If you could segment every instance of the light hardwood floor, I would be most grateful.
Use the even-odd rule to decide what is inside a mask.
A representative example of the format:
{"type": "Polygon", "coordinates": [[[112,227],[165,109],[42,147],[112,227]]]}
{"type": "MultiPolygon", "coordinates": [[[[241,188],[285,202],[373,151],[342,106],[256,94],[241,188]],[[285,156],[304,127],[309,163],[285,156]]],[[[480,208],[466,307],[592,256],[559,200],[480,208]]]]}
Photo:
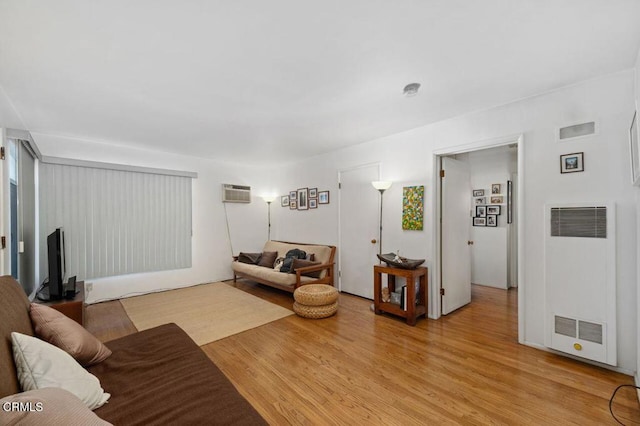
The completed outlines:
{"type": "MultiPolygon", "coordinates": [[[[375,316],[369,307],[371,302],[357,297],[340,294],[338,315],[324,320],[307,320],[294,315],[201,347],[270,424],[320,425],[331,424],[357,425],[524,424],[544,425],[553,424],[616,424],[609,413],[608,400],[617,385],[634,383],[631,377],[517,344],[517,292],[473,285],[472,304],[436,321],[420,318],[416,327],[407,326],[401,319],[388,315],[375,316]]],[[[87,328],[104,341],[136,331],[118,301],[89,306],[87,310],[87,328]]],[[[634,390],[622,389],[615,400],[614,412],[626,424],[640,424],[640,411],[634,390]]],[[[292,301],[291,294],[242,280],[236,287],[290,309],[292,301]]]]}

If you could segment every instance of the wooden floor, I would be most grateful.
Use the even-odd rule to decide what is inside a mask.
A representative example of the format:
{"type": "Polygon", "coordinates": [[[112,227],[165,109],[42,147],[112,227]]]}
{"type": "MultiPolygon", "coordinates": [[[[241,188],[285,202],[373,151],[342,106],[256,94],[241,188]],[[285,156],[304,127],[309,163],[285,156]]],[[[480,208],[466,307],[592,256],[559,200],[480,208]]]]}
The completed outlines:
{"type": "MultiPolygon", "coordinates": [[[[609,398],[618,384],[633,384],[631,377],[517,344],[517,292],[473,285],[471,304],[437,321],[420,319],[415,327],[407,326],[401,319],[388,315],[375,316],[369,307],[371,302],[357,297],[340,294],[338,315],[324,320],[307,320],[294,315],[201,347],[270,424],[321,425],[415,425],[466,424],[545,425],[554,424],[599,425],[616,424],[609,412],[609,398]]],[[[87,328],[102,340],[109,340],[136,331],[118,301],[89,306],[87,310],[87,328]]],[[[640,411],[635,391],[622,389],[614,401],[613,411],[626,424],[640,424],[640,411]]],[[[293,298],[290,294],[249,282],[239,282],[234,286],[290,309],[293,298]]]]}

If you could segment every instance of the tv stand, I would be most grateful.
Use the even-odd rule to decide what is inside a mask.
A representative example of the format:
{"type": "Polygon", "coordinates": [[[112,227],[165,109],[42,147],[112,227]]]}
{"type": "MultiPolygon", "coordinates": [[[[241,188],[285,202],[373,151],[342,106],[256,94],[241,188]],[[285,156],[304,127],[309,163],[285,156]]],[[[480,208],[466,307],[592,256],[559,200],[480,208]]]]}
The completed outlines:
{"type": "Polygon", "coordinates": [[[84,321],[85,297],[84,290],[84,281],[79,281],[75,283],[78,291],[73,299],[64,299],[64,298],[55,300],[43,301],[36,299],[35,298],[34,303],[38,303],[52,308],[62,313],[82,325],[84,321]]]}

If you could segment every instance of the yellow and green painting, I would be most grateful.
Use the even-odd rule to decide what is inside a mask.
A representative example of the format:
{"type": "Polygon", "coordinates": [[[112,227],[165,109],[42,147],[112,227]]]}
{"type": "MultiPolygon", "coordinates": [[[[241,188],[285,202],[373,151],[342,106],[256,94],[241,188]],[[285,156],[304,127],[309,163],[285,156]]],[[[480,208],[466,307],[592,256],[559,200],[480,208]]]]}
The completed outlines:
{"type": "Polygon", "coordinates": [[[406,187],[403,187],[403,207],[402,226],[403,230],[423,230],[424,212],[424,186],[410,186],[406,187]]]}

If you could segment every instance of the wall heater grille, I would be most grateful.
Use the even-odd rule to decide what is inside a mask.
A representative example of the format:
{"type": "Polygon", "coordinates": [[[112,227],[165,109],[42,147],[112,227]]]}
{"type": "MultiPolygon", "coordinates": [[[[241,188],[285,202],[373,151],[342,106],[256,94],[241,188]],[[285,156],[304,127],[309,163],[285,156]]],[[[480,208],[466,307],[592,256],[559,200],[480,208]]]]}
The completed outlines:
{"type": "Polygon", "coordinates": [[[612,365],[617,365],[616,312],[616,258],[615,203],[580,203],[546,205],[546,222],[544,268],[545,282],[545,346],[574,355],[612,365]]]}

